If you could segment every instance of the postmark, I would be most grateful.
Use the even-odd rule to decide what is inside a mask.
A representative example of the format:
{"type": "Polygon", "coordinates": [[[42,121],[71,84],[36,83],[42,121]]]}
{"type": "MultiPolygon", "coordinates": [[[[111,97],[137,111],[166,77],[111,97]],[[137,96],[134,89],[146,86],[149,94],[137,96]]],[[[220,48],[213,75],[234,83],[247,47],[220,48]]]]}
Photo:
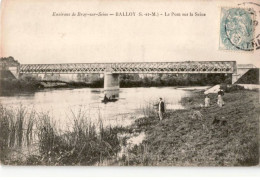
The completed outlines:
{"type": "Polygon", "coordinates": [[[224,50],[245,51],[253,51],[254,49],[254,12],[249,9],[241,8],[232,8],[222,7],[221,10],[220,28],[220,32],[219,49],[224,50]]]}
{"type": "Polygon", "coordinates": [[[255,50],[260,50],[260,29],[259,25],[260,19],[260,12],[259,7],[260,9],[260,3],[250,2],[242,2],[244,3],[239,3],[238,6],[240,7],[249,9],[255,13],[254,28],[255,32],[254,33],[255,38],[254,39],[254,46],[255,50]]]}

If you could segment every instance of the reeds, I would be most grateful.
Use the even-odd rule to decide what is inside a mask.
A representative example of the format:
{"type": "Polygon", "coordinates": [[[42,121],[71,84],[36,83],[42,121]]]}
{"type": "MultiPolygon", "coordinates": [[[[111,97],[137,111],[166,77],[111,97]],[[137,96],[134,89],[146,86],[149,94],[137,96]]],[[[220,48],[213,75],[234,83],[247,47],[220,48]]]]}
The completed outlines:
{"type": "MultiPolygon", "coordinates": [[[[146,117],[157,117],[158,115],[159,101],[157,101],[150,99],[150,100],[143,102],[145,103],[140,104],[139,109],[145,118],[146,117]]],[[[167,106],[168,102],[166,101],[164,101],[164,106],[166,110],[167,108],[167,106]]],[[[165,99],[167,98],[162,98],[165,99]]]]}
{"type": "Polygon", "coordinates": [[[36,112],[32,111],[29,113],[27,112],[25,107],[21,105],[17,108],[7,109],[0,105],[0,119],[1,127],[0,125],[1,132],[1,136],[0,136],[4,141],[3,143],[4,147],[10,147],[8,148],[18,147],[22,147],[24,142],[28,144],[26,145],[30,145],[32,140],[33,133],[33,129],[35,118],[35,113],[36,112]]]}
{"type": "Polygon", "coordinates": [[[120,149],[120,144],[117,135],[117,129],[110,127],[104,127],[101,117],[98,119],[98,123],[95,124],[89,120],[84,110],[79,109],[77,113],[71,112],[72,116],[71,123],[72,121],[71,128],[62,131],[48,113],[37,113],[34,111],[29,112],[25,107],[21,106],[16,108],[7,109],[0,105],[0,131],[1,161],[4,164],[17,164],[18,159],[14,159],[13,153],[19,151],[23,156],[23,160],[19,159],[19,164],[40,165],[91,165],[114,157],[120,149]],[[24,147],[31,148],[36,146],[34,145],[38,145],[34,152],[30,151],[25,154],[24,147]]]}
{"type": "Polygon", "coordinates": [[[139,108],[142,113],[144,117],[151,117],[156,116],[156,114],[158,110],[157,111],[158,106],[155,105],[157,104],[153,101],[149,101],[147,102],[146,102],[140,105],[139,108]]]}

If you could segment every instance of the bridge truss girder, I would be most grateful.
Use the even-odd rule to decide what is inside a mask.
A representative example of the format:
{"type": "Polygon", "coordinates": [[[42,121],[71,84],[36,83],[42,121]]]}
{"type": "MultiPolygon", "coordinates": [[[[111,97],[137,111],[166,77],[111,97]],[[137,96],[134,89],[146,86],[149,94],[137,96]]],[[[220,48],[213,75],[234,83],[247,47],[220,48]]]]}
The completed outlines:
{"type": "Polygon", "coordinates": [[[97,73],[101,74],[106,72],[122,74],[128,74],[133,73],[146,74],[169,73],[194,73],[192,74],[199,73],[236,73],[236,61],[186,61],[184,62],[136,62],[130,63],[132,62],[124,63],[78,63],[72,64],[74,63],[62,64],[21,64],[20,69],[20,74],[43,74],[47,73],[54,74],[64,74],[93,73],[97,73]]]}

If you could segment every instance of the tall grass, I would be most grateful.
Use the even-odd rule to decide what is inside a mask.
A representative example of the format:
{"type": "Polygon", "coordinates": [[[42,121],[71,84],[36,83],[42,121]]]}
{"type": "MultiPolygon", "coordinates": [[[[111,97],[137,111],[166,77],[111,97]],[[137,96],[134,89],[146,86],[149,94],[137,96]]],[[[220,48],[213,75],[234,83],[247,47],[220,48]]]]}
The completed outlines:
{"type": "MultiPolygon", "coordinates": [[[[151,99],[148,101],[146,101],[139,106],[139,109],[144,117],[157,117],[158,115],[158,111],[159,101],[157,100],[151,100],[151,99]]],[[[167,103],[169,102],[165,101],[164,102],[165,111],[167,108],[167,103]]],[[[162,98],[165,99],[167,98],[162,98]]]]}
{"type": "Polygon", "coordinates": [[[159,103],[151,100],[148,101],[146,101],[139,106],[139,108],[144,117],[152,117],[156,116],[156,115],[158,111],[157,108],[158,110],[158,106],[155,105],[159,103]]]}
{"type": "Polygon", "coordinates": [[[8,110],[1,105],[0,106],[0,121],[1,127],[0,125],[1,133],[1,141],[4,145],[6,147],[10,147],[8,148],[15,147],[22,147],[24,142],[28,144],[29,146],[32,140],[33,133],[33,129],[35,118],[35,113],[36,112],[32,111],[29,113],[27,112],[25,107],[21,105],[17,108],[13,108],[10,110],[8,110]]]}
{"type": "Polygon", "coordinates": [[[17,164],[40,165],[92,165],[114,157],[120,149],[120,145],[116,128],[106,127],[106,129],[103,125],[102,119],[100,117],[98,124],[91,123],[86,115],[86,113],[80,109],[77,113],[71,112],[72,116],[71,123],[71,127],[67,130],[60,130],[58,126],[48,113],[37,113],[34,111],[28,111],[25,107],[21,106],[17,108],[7,109],[0,105],[0,130],[1,162],[4,164],[17,164]],[[31,150],[29,154],[24,154],[24,147],[30,148],[31,147],[35,147],[36,144],[37,148],[32,152],[31,150]],[[14,158],[14,151],[18,151],[24,156],[18,160],[14,158]]]}
{"type": "Polygon", "coordinates": [[[9,162],[18,157],[24,156],[24,152],[18,150],[21,149],[21,150],[25,147],[29,147],[31,144],[33,140],[34,128],[33,129],[35,122],[35,113],[33,110],[29,113],[24,106],[21,105],[17,108],[7,109],[0,105],[0,148],[1,146],[0,156],[1,162],[5,163],[7,160],[9,164],[9,162]],[[8,158],[12,155],[13,159],[8,158]],[[11,153],[14,152],[16,153],[11,153]]]}

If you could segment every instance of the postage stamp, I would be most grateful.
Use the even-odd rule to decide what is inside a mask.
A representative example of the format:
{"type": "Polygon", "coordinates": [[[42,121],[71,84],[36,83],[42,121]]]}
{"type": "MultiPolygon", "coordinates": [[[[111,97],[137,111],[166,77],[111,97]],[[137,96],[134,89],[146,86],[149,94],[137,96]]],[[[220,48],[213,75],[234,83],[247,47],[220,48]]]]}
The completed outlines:
{"type": "Polygon", "coordinates": [[[220,28],[220,32],[219,49],[222,50],[247,51],[253,51],[254,49],[254,12],[249,9],[239,8],[232,8],[222,7],[221,10],[220,28]]]}

